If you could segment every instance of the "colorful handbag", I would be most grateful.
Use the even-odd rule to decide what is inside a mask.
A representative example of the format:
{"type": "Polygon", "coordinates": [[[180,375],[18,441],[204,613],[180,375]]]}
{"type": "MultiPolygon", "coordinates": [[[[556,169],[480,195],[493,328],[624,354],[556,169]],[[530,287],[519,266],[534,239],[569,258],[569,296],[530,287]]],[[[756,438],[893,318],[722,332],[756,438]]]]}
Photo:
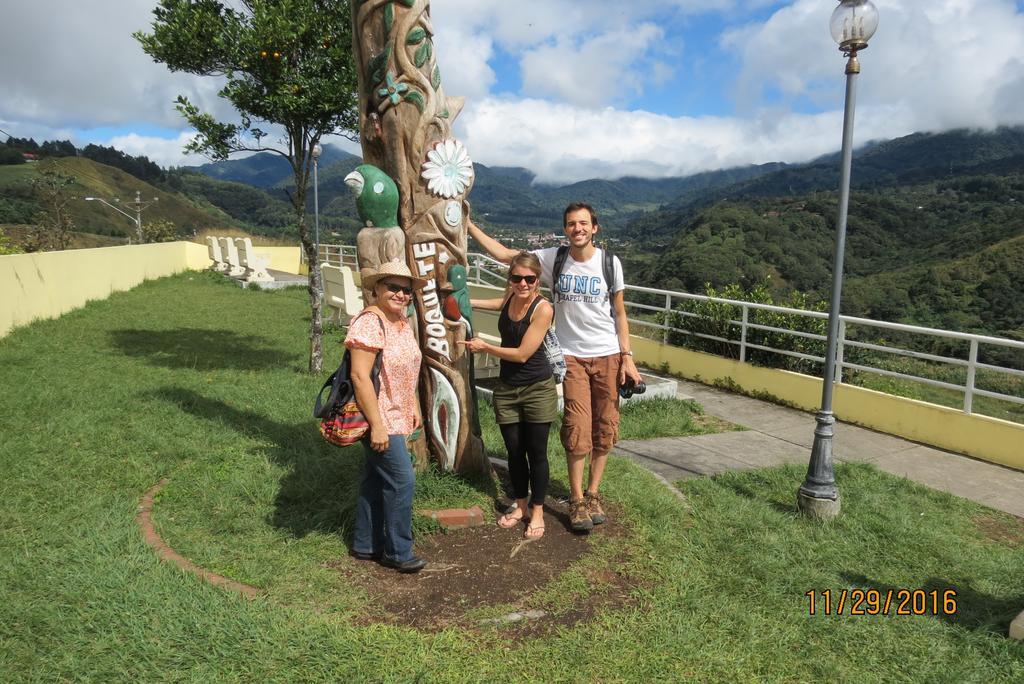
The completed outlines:
{"type": "MultiPolygon", "coordinates": [[[[321,435],[330,443],[342,447],[349,446],[361,440],[369,428],[369,423],[358,405],[351,380],[351,358],[350,351],[346,349],[339,367],[325,382],[316,398],[313,415],[321,419],[319,427],[321,435]],[[327,400],[323,399],[324,391],[329,389],[327,400]]],[[[380,391],[380,370],[382,359],[382,351],[377,353],[371,371],[371,379],[376,395],[380,391]]],[[[378,318],[382,328],[384,323],[378,318]]]]}
{"type": "Polygon", "coordinates": [[[369,424],[356,401],[352,400],[346,403],[321,420],[319,428],[322,436],[330,443],[340,447],[350,446],[361,440],[369,428],[369,424]]]}

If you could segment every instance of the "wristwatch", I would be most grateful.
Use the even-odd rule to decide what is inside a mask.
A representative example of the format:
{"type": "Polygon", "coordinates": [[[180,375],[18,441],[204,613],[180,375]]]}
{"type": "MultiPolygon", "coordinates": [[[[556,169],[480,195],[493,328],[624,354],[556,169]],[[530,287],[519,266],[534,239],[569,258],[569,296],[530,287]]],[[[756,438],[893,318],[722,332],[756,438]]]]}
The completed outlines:
{"type": "Polygon", "coordinates": [[[620,351],[620,355],[623,356],[633,356],[633,352],[631,351],[620,351]]]}

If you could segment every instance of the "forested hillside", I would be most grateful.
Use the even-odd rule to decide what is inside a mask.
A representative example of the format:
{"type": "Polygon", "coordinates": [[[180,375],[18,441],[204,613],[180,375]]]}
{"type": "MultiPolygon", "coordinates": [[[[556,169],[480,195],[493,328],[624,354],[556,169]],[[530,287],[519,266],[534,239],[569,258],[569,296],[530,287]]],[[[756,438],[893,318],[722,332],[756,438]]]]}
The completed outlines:
{"type": "MultiPolygon", "coordinates": [[[[1013,174],[1024,170],[1024,127],[1005,127],[989,132],[958,130],[941,133],[916,134],[880,143],[872,143],[854,152],[851,180],[853,189],[878,189],[882,191],[958,177],[1013,174]]],[[[681,225],[687,222],[701,210],[723,200],[744,202],[771,197],[796,197],[818,192],[836,193],[839,183],[839,157],[837,152],[804,165],[785,166],[741,182],[709,184],[695,192],[686,193],[665,204],[661,211],[649,213],[630,222],[625,233],[627,237],[664,241],[673,238],[681,225]]]]}
{"type": "MultiPolygon", "coordinates": [[[[534,174],[526,169],[513,167],[491,167],[474,163],[476,176],[470,198],[475,218],[483,225],[505,231],[558,231],[565,205],[574,201],[587,201],[597,208],[605,229],[612,233],[624,228],[629,220],[683,198],[700,196],[702,192],[764,175],[785,166],[781,164],[754,166],[698,174],[683,178],[649,179],[629,177],[614,180],[594,179],[567,185],[536,184],[534,174]]],[[[225,161],[182,170],[197,173],[222,181],[232,181],[260,189],[272,200],[265,208],[272,213],[287,205],[286,191],[290,188],[291,174],[287,164],[276,155],[262,153],[242,159],[225,161]]],[[[361,162],[358,158],[327,144],[319,165],[319,195],[321,215],[341,237],[358,229],[354,199],[342,179],[361,162]]],[[[188,191],[199,194],[237,218],[260,228],[271,224],[245,211],[257,201],[253,196],[242,206],[230,198],[226,186],[204,186],[193,178],[188,191]]],[[[311,191],[308,197],[310,211],[313,200],[311,191]]],[[[229,192],[235,194],[242,192],[237,189],[229,192]]]]}
{"type": "MultiPolygon", "coordinates": [[[[1012,173],[951,177],[945,180],[857,191],[851,194],[846,247],[843,312],[852,315],[962,330],[975,330],[1003,334],[1019,334],[1024,323],[1024,309],[1016,304],[1024,277],[1024,165],[1012,173]]],[[[688,217],[665,211],[659,215],[664,223],[654,225],[655,217],[647,217],[658,235],[676,234],[670,244],[651,253],[638,241],[634,241],[636,279],[647,285],[700,292],[707,283],[717,288],[736,282],[748,288],[765,281],[779,294],[797,290],[824,297],[830,288],[837,202],[836,193],[816,192],[782,197],[723,200],[688,217]]]]}
{"type": "Polygon", "coordinates": [[[199,198],[190,198],[167,187],[156,187],[122,170],[82,157],[70,156],[46,159],[37,163],[12,166],[0,166],[0,224],[24,225],[33,223],[47,207],[41,200],[33,184],[46,172],[68,179],[68,185],[60,191],[66,199],[67,210],[77,232],[113,236],[135,237],[134,208],[114,203],[115,197],[123,203],[134,199],[137,190],[148,205],[141,214],[144,225],[160,220],[170,222],[179,236],[188,236],[204,229],[222,227],[241,227],[240,222],[199,198]],[[125,216],[97,201],[84,201],[89,196],[103,198],[130,214],[125,216]]]}

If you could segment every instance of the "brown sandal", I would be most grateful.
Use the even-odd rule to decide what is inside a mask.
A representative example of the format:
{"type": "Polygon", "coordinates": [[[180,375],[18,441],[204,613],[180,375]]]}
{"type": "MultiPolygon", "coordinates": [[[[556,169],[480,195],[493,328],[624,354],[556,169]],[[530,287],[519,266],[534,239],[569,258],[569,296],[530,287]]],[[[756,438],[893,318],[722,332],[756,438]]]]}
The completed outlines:
{"type": "Polygon", "coordinates": [[[538,525],[528,524],[524,533],[524,539],[529,540],[537,540],[544,536],[545,529],[545,525],[542,523],[538,525]]]}
{"type": "MultiPolygon", "coordinates": [[[[512,517],[513,513],[508,513],[502,515],[497,522],[498,526],[504,529],[510,529],[515,527],[525,520],[523,514],[518,517],[512,517]]],[[[521,509],[517,509],[518,512],[521,509]]]]}

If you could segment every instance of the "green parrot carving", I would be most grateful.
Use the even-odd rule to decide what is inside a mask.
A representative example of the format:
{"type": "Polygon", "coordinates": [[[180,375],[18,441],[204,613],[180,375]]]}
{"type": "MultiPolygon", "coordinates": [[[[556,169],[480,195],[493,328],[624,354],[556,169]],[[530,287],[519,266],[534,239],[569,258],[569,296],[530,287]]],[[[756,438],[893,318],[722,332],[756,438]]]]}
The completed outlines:
{"type": "MultiPolygon", "coordinates": [[[[357,255],[361,273],[375,271],[381,264],[396,260],[406,262],[405,235],[398,222],[399,193],[396,184],[385,172],[373,165],[361,164],[343,179],[355,194],[357,211],[364,226],[357,235],[357,255]]],[[[364,290],[364,298],[369,295],[364,290]]]]}
{"type": "Polygon", "coordinates": [[[399,225],[397,216],[399,200],[398,190],[393,180],[382,170],[370,164],[361,164],[344,179],[345,184],[349,186],[356,196],[357,209],[364,226],[382,228],[395,227],[399,225]]]}

